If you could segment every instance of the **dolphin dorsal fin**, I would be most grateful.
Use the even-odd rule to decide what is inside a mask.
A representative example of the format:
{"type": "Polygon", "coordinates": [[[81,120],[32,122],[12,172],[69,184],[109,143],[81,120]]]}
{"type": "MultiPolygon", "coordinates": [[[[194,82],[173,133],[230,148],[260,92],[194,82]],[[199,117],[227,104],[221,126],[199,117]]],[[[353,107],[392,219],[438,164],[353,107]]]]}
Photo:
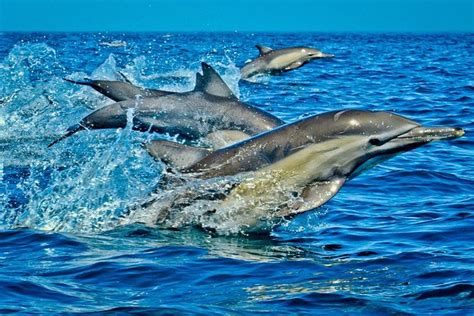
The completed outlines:
{"type": "Polygon", "coordinates": [[[203,77],[198,71],[196,74],[195,86],[194,91],[204,91],[204,82],[203,77]]]}
{"type": "Polygon", "coordinates": [[[221,77],[211,66],[206,63],[202,62],[202,66],[203,76],[198,73],[196,75],[196,83],[194,91],[202,91],[209,94],[222,97],[237,99],[231,90],[221,77]]]}
{"type": "Polygon", "coordinates": [[[162,161],[175,167],[180,170],[188,167],[208,155],[210,151],[204,148],[194,147],[173,142],[169,141],[161,140],[154,140],[144,144],[144,145],[149,154],[154,158],[162,161]]]}
{"type": "Polygon", "coordinates": [[[259,50],[260,54],[260,55],[264,55],[272,51],[272,48],[258,44],[257,43],[256,48],[259,50]]]}

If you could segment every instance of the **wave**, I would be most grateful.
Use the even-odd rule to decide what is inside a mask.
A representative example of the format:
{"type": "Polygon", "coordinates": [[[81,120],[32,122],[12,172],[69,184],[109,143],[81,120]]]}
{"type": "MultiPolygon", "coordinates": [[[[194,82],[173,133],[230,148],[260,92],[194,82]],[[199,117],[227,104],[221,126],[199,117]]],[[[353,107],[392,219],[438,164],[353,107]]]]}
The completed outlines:
{"type": "Polygon", "coordinates": [[[419,292],[420,293],[408,295],[411,296],[415,296],[415,299],[418,300],[430,299],[444,297],[459,297],[466,300],[474,300],[474,285],[466,283],[461,283],[463,284],[448,285],[441,288],[419,292]]]}

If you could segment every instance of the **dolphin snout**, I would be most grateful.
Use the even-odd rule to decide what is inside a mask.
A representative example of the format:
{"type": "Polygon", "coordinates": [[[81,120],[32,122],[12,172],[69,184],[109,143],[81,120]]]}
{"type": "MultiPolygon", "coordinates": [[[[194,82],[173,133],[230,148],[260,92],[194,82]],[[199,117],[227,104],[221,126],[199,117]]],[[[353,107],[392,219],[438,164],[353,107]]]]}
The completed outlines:
{"type": "Polygon", "coordinates": [[[336,56],[333,54],[329,54],[321,53],[323,54],[319,57],[324,58],[333,58],[336,56]]]}
{"type": "Polygon", "coordinates": [[[314,53],[310,55],[310,57],[315,58],[333,58],[336,56],[333,54],[329,54],[321,52],[317,52],[319,53],[314,53]]]}
{"type": "Polygon", "coordinates": [[[399,139],[409,139],[423,141],[443,140],[447,139],[451,139],[461,137],[466,133],[462,128],[456,127],[424,127],[420,126],[413,129],[408,132],[397,137],[399,139]]]}

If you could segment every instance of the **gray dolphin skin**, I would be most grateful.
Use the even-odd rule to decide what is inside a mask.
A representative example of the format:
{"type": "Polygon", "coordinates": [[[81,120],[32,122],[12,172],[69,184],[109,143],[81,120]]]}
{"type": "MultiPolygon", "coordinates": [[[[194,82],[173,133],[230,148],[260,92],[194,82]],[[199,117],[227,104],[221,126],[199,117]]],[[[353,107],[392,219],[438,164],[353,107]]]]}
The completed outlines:
{"type": "Polygon", "coordinates": [[[324,58],[330,58],[335,56],[333,55],[324,53],[316,49],[307,47],[293,47],[274,50],[268,47],[260,45],[256,45],[256,46],[260,53],[259,57],[244,65],[241,70],[241,79],[247,79],[258,74],[263,74],[267,73],[272,74],[276,74],[296,69],[315,59],[324,58]]]}
{"type": "Polygon", "coordinates": [[[139,87],[134,85],[130,82],[115,81],[99,80],[94,80],[86,78],[82,81],[78,81],[65,78],[66,81],[76,84],[89,86],[91,87],[100,93],[117,102],[127,100],[134,99],[138,96],[147,97],[158,97],[176,93],[174,92],[161,90],[151,89],[147,89],[139,87]]]}
{"type": "Polygon", "coordinates": [[[172,94],[160,97],[146,98],[134,100],[127,100],[108,105],[88,115],[77,124],[69,128],[65,134],[47,146],[49,147],[81,130],[92,129],[124,128],[127,123],[127,113],[133,116],[133,129],[138,131],[177,134],[188,140],[197,139],[220,130],[236,130],[251,135],[263,132],[283,124],[282,120],[258,108],[242,102],[237,99],[229,88],[213,68],[206,63],[202,63],[203,74],[196,73],[196,85],[194,90],[189,92],[172,94]]]}
{"type": "MultiPolygon", "coordinates": [[[[165,161],[176,166],[181,172],[198,179],[219,179],[224,176],[243,175],[242,180],[232,187],[227,194],[219,199],[214,211],[207,214],[214,223],[227,218],[237,219],[243,231],[259,230],[265,225],[315,208],[327,202],[337,193],[345,182],[371,167],[398,154],[417,148],[432,141],[452,139],[465,135],[461,128],[445,127],[425,127],[411,120],[389,112],[376,112],[360,110],[343,110],[316,115],[279,127],[213,152],[203,150],[189,149],[192,153],[185,162],[182,155],[187,155],[188,149],[175,144],[171,146],[164,141],[160,150],[154,152],[156,158],[165,157],[165,161]],[[173,147],[173,151],[166,148],[173,147]]],[[[161,215],[161,221],[167,221],[161,215]]]]}

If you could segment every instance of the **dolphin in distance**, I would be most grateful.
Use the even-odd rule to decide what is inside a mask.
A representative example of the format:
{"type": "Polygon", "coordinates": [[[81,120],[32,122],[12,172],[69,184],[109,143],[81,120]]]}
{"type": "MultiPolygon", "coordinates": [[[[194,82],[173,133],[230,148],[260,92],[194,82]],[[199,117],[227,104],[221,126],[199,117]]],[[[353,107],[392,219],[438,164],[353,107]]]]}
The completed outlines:
{"type": "Polygon", "coordinates": [[[335,55],[321,52],[320,50],[308,47],[292,47],[280,49],[274,49],[261,45],[256,45],[256,46],[260,53],[258,57],[244,65],[241,69],[241,78],[245,80],[253,76],[260,74],[277,74],[296,69],[313,60],[323,58],[331,58],[335,55]]]}

